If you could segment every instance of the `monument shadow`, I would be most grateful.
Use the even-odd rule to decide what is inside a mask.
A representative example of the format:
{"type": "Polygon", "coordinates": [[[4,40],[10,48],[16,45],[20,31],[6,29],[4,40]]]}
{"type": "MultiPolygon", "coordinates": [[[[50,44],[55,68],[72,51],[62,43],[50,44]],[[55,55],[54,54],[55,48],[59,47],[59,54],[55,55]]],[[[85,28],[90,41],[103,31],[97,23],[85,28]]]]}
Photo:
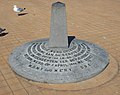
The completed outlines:
{"type": "Polygon", "coordinates": [[[75,36],[68,36],[68,47],[69,47],[71,43],[75,38],[75,36]]]}

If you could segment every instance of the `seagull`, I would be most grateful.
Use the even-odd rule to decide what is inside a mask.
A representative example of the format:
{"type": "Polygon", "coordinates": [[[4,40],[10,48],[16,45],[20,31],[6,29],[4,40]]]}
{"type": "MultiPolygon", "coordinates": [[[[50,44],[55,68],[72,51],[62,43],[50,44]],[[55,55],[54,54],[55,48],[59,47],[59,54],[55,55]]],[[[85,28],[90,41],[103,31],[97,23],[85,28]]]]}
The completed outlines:
{"type": "Polygon", "coordinates": [[[4,29],[0,28],[0,34],[3,34],[1,33],[7,29],[4,29]]]}
{"type": "Polygon", "coordinates": [[[13,11],[19,13],[25,10],[25,8],[18,8],[15,4],[13,7],[13,11]]]}

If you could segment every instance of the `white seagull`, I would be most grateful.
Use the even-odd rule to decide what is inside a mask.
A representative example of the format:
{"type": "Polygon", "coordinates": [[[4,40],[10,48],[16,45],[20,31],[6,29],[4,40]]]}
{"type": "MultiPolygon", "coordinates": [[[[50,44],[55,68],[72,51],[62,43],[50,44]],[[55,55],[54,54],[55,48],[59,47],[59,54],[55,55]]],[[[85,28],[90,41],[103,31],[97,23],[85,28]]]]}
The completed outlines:
{"type": "Polygon", "coordinates": [[[17,12],[18,13],[19,13],[25,10],[25,8],[18,8],[15,4],[13,7],[13,11],[17,12]]]}

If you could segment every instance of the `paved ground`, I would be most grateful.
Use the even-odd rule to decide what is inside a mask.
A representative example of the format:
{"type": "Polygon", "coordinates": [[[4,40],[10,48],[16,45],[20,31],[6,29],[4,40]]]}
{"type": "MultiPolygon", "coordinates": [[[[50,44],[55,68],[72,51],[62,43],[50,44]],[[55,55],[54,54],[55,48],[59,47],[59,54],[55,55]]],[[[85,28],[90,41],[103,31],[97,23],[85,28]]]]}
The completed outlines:
{"type": "Polygon", "coordinates": [[[0,3],[0,27],[5,28],[6,28],[6,32],[8,32],[8,34],[4,35],[0,35],[0,95],[120,95],[120,73],[119,69],[120,59],[120,1],[118,0],[64,0],[62,1],[66,3],[67,9],[67,18],[68,34],[70,35],[74,35],[77,37],[75,38],[86,40],[97,44],[102,47],[106,49],[110,56],[110,64],[102,73],[95,77],[86,81],[80,82],[79,83],[59,85],[37,83],[26,80],[16,75],[11,69],[8,64],[8,57],[11,51],[16,47],[26,42],[37,39],[50,37],[49,36],[50,19],[51,7],[51,3],[57,0],[21,0],[1,0],[0,3]],[[21,16],[18,17],[17,14],[12,11],[12,8],[14,4],[15,4],[21,7],[25,7],[26,9],[25,13],[27,12],[28,14],[21,16]]]}

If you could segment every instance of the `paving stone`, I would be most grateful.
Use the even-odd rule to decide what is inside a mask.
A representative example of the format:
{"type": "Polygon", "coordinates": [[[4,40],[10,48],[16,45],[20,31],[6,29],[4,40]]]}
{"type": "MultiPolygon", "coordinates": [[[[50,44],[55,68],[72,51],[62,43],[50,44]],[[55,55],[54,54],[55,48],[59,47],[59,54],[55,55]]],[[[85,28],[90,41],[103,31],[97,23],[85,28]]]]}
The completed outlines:
{"type": "MultiPolygon", "coordinates": [[[[120,95],[119,89],[120,81],[119,83],[120,77],[120,66],[116,65],[114,67],[114,63],[116,64],[120,63],[120,57],[119,59],[120,53],[120,31],[119,33],[120,27],[120,15],[120,5],[119,1],[115,0],[80,0],[67,0],[69,1],[60,0],[65,3],[66,3],[67,17],[67,24],[68,28],[67,30],[69,35],[74,35],[77,39],[81,39],[86,40],[89,42],[95,43],[104,48],[109,53],[112,58],[110,56],[110,60],[116,60],[116,61],[112,63],[113,68],[109,68],[110,64],[106,67],[109,69],[107,74],[103,74],[101,73],[94,77],[101,76],[98,80],[100,81],[100,85],[94,86],[96,85],[94,81],[96,79],[92,78],[90,83],[86,84],[89,79],[84,81],[80,82],[80,85],[84,82],[89,88],[82,90],[83,86],[77,86],[79,90],[70,91],[66,91],[65,95],[70,95],[68,94],[75,95],[120,95]],[[104,82],[104,78],[106,81],[106,77],[110,81],[104,82]],[[103,36],[107,37],[105,38],[107,39],[102,39],[103,36]],[[114,76],[115,77],[111,77],[111,73],[112,71],[112,76],[114,76]]],[[[16,0],[11,0],[7,1],[5,0],[1,0],[0,7],[0,27],[6,28],[8,34],[4,36],[0,37],[0,71],[1,71],[5,68],[10,68],[8,64],[7,57],[4,58],[4,56],[8,56],[13,49],[18,46],[19,46],[25,42],[28,42],[32,40],[43,38],[48,38],[49,34],[50,16],[50,6],[54,1],[55,0],[49,1],[51,0],[41,0],[37,1],[33,0],[24,0],[20,1],[16,0]],[[19,17],[12,11],[12,7],[14,3],[21,7],[26,7],[27,10],[24,12],[28,12],[28,14],[23,16],[19,17]],[[16,42],[17,40],[18,44],[16,45],[12,45],[17,43],[16,42]]],[[[0,95],[28,95],[25,89],[29,86],[25,85],[23,90],[18,90],[13,93],[6,82],[6,80],[4,77],[4,81],[2,86],[0,83],[0,91],[0,95]],[[1,87],[5,87],[4,86],[8,87],[7,91],[6,88],[1,88],[1,87]]],[[[50,95],[49,92],[52,95],[59,95],[64,94],[63,90],[58,92],[58,91],[54,89],[52,91],[45,84],[41,84],[44,86],[40,86],[39,89],[46,92],[47,93],[43,93],[43,95],[50,95]]],[[[63,88],[64,90],[66,86],[59,86],[63,88]]],[[[22,79],[18,79],[20,80],[19,82],[23,81],[22,79]]],[[[31,82],[27,81],[25,81],[29,84],[31,82]]],[[[35,86],[35,83],[31,84],[35,86]]],[[[104,71],[108,69],[106,69],[102,72],[104,73],[104,71]]],[[[38,95],[40,94],[35,94],[38,95]]]]}

